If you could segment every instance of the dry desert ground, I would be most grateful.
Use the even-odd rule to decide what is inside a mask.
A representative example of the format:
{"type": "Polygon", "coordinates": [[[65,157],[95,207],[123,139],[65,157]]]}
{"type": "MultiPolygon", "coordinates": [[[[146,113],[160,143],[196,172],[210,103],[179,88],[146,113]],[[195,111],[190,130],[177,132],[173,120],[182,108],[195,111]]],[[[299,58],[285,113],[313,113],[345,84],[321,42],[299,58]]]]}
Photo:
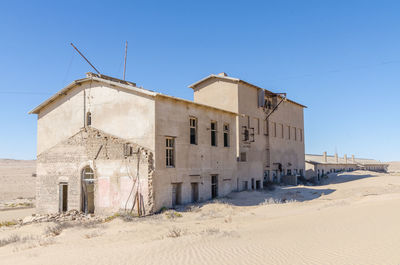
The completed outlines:
{"type": "Polygon", "coordinates": [[[109,218],[106,222],[38,223],[5,227],[0,227],[0,264],[69,264],[243,264],[400,264],[400,174],[387,174],[364,171],[358,171],[350,173],[332,174],[319,186],[276,186],[274,190],[239,192],[218,200],[196,205],[189,205],[175,211],[171,210],[144,218],[115,217],[109,218]]]}

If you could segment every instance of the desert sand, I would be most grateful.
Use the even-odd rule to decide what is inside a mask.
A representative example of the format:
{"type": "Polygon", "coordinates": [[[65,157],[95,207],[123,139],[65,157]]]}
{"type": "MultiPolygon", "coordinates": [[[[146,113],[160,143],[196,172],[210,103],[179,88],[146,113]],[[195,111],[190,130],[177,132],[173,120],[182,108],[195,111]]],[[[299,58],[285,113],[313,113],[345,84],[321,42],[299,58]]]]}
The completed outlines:
{"type": "Polygon", "coordinates": [[[333,174],[320,186],[278,186],[272,191],[253,191],[232,193],[229,197],[197,205],[189,205],[175,211],[170,211],[143,218],[135,218],[128,220],[116,218],[109,222],[90,225],[57,225],[53,223],[42,223],[0,228],[0,264],[7,264],[160,264],[400,264],[400,190],[400,175],[376,173],[365,171],[358,171],[350,173],[333,174]]]}
{"type": "Polygon", "coordinates": [[[393,162],[388,162],[389,166],[388,168],[388,172],[400,172],[400,161],[391,161],[393,162]]]}
{"type": "Polygon", "coordinates": [[[31,175],[36,173],[36,160],[20,160],[4,159],[0,159],[0,202],[9,201],[14,200],[20,198],[24,198],[26,199],[35,197],[35,186],[36,178],[31,175]]]}

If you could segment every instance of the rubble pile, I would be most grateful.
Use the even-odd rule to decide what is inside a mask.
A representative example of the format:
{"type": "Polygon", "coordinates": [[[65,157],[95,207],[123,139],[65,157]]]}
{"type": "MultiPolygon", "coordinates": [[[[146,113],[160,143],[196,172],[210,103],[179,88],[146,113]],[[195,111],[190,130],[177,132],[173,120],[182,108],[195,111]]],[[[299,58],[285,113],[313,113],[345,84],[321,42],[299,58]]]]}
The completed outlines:
{"type": "Polygon", "coordinates": [[[64,222],[68,221],[85,222],[103,222],[105,218],[98,217],[93,214],[89,214],[87,215],[79,211],[75,210],[71,210],[66,212],[60,213],[46,214],[42,215],[38,214],[32,214],[32,216],[28,216],[23,219],[18,220],[20,224],[38,223],[45,222],[64,222]]]}

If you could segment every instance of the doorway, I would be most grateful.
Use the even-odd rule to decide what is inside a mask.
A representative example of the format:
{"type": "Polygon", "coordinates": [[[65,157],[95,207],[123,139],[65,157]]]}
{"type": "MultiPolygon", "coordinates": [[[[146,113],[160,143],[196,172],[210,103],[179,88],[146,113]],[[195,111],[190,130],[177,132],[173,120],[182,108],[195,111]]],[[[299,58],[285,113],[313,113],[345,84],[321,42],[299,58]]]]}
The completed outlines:
{"type": "Polygon", "coordinates": [[[262,181],[258,180],[256,182],[256,190],[262,189],[261,188],[261,182],[262,181]]]}
{"type": "Polygon", "coordinates": [[[181,183],[173,183],[172,186],[172,207],[174,207],[181,204],[181,183]]]}
{"type": "Polygon", "coordinates": [[[198,185],[199,187],[198,183],[191,183],[191,201],[194,202],[198,202],[199,200],[199,190],[198,185]]]}
{"type": "Polygon", "coordinates": [[[86,214],[90,214],[94,213],[94,208],[95,210],[94,203],[94,173],[92,169],[88,166],[82,170],[82,201],[81,210],[86,214]]]}
{"type": "Polygon", "coordinates": [[[68,210],[68,184],[66,183],[60,183],[59,188],[59,211],[60,213],[65,212],[68,210]]]}
{"type": "Polygon", "coordinates": [[[211,195],[212,199],[216,198],[218,195],[218,175],[212,175],[211,178],[211,195]]]}

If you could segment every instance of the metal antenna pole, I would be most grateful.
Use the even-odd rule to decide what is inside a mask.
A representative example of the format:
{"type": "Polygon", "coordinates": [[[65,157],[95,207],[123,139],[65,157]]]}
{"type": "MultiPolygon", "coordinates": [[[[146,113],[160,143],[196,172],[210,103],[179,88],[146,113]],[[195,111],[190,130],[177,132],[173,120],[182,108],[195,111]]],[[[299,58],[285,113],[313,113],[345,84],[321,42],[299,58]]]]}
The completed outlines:
{"type": "Polygon", "coordinates": [[[125,52],[124,65],[123,80],[125,80],[126,67],[127,53],[128,42],[126,40],[125,47],[125,52]]]}
{"type": "Polygon", "coordinates": [[[85,56],[72,44],[74,43],[70,43],[73,48],[80,54],[93,69],[100,75],[101,75],[99,71],[95,68],[85,56]]]}

